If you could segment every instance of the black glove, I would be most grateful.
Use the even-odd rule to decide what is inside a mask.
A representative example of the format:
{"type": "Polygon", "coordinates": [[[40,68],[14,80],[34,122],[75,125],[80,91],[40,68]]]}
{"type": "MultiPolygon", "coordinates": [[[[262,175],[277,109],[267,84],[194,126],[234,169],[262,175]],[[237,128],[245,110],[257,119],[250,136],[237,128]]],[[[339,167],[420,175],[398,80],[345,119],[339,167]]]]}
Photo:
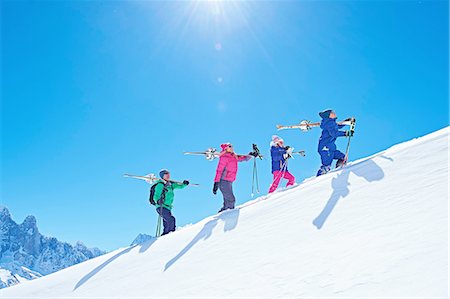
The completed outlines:
{"type": "Polygon", "coordinates": [[[214,196],[216,193],[217,195],[217,191],[219,187],[219,182],[214,182],[213,191],[214,196]]]}
{"type": "Polygon", "coordinates": [[[184,180],[183,183],[185,185],[189,185],[190,182],[188,180],[184,180]]]}
{"type": "Polygon", "coordinates": [[[353,123],[357,120],[355,118],[351,117],[346,119],[342,122],[348,122],[348,121],[352,123],[353,123]]]}
{"type": "Polygon", "coordinates": [[[346,137],[352,137],[354,134],[354,130],[347,130],[345,134],[346,137]]]}
{"type": "Polygon", "coordinates": [[[291,147],[289,146],[285,146],[284,149],[287,150],[291,147]]]}
{"type": "Polygon", "coordinates": [[[254,157],[258,157],[258,153],[254,151],[251,152],[247,155],[250,155],[254,157]]]}

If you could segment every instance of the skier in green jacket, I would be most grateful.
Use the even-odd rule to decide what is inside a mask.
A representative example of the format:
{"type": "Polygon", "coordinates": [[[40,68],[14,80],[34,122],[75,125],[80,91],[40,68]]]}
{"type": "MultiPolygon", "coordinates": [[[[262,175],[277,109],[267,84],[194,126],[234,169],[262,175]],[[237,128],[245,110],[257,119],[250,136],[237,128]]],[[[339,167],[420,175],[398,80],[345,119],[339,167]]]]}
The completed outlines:
{"type": "Polygon", "coordinates": [[[171,210],[173,206],[174,194],[174,189],[180,189],[184,188],[189,185],[189,181],[185,180],[181,183],[172,182],[170,179],[170,172],[166,169],[162,169],[159,174],[162,178],[155,183],[154,200],[156,204],[156,210],[158,214],[162,217],[163,221],[163,227],[164,227],[162,235],[168,234],[176,229],[175,217],[172,215],[171,210]]]}

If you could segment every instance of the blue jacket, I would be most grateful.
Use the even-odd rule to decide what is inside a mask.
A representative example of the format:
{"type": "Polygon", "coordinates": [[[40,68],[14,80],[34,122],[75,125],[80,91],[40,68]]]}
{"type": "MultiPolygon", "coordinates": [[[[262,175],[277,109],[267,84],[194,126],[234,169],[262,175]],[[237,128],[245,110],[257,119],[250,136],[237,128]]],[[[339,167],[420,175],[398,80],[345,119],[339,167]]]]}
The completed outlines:
{"type": "Polygon", "coordinates": [[[338,136],[339,137],[345,136],[345,131],[338,130],[346,125],[339,125],[336,123],[336,119],[326,118],[324,118],[321,123],[320,128],[322,129],[322,133],[320,138],[319,141],[318,147],[318,151],[330,150],[332,151],[336,150],[336,147],[335,142],[338,136]],[[325,146],[327,149],[324,149],[325,146]]]}
{"type": "MultiPolygon", "coordinates": [[[[284,163],[285,163],[285,159],[283,155],[286,153],[286,149],[282,147],[276,146],[271,146],[272,167],[272,173],[276,171],[280,171],[281,170],[284,163]]],[[[287,164],[284,170],[287,171],[287,164]]]]}

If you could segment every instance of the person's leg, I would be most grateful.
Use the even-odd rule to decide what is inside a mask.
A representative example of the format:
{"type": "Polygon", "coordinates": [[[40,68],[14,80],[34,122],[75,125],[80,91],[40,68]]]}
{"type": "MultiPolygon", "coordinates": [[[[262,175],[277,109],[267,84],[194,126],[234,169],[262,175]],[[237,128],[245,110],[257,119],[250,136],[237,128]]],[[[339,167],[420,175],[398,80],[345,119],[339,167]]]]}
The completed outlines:
{"type": "Polygon", "coordinates": [[[280,171],[274,171],[273,174],[273,182],[271,186],[270,185],[269,193],[270,193],[274,192],[277,188],[281,179],[281,175],[280,171]]]}
{"type": "Polygon", "coordinates": [[[226,195],[225,194],[223,182],[225,181],[221,180],[219,183],[219,189],[221,192],[223,196],[223,205],[219,211],[218,211],[219,213],[225,210],[226,195]]]}
{"type": "Polygon", "coordinates": [[[345,154],[339,151],[339,150],[335,150],[334,153],[333,158],[337,160],[335,167],[337,168],[343,166],[345,164],[346,164],[345,158],[345,154]]]}
{"type": "Polygon", "coordinates": [[[283,177],[288,180],[287,185],[286,183],[286,187],[293,185],[294,185],[295,181],[295,177],[288,171],[285,171],[283,177]]]}
{"type": "Polygon", "coordinates": [[[165,213],[164,212],[165,209],[161,207],[158,207],[156,210],[158,214],[159,214],[162,219],[163,229],[163,233],[160,235],[163,235],[167,233],[166,231],[167,227],[167,221],[164,216],[165,213]]]}
{"type": "Polygon", "coordinates": [[[224,202],[222,210],[231,209],[233,209],[235,204],[235,197],[233,193],[232,186],[232,182],[221,180],[220,183],[219,187],[223,195],[224,202]]]}
{"type": "Polygon", "coordinates": [[[168,233],[171,232],[175,231],[176,229],[176,220],[174,216],[172,214],[170,210],[168,210],[168,214],[169,214],[167,223],[168,225],[168,230],[167,228],[168,233]]]}
{"type": "Polygon", "coordinates": [[[157,208],[158,214],[160,214],[163,220],[163,233],[162,235],[168,234],[170,232],[175,230],[175,218],[172,216],[171,211],[165,208],[157,208]]]}
{"type": "Polygon", "coordinates": [[[318,176],[322,175],[328,172],[332,163],[334,155],[334,152],[330,152],[329,150],[327,151],[319,151],[321,158],[322,165],[320,169],[318,170],[317,175],[318,176]]]}

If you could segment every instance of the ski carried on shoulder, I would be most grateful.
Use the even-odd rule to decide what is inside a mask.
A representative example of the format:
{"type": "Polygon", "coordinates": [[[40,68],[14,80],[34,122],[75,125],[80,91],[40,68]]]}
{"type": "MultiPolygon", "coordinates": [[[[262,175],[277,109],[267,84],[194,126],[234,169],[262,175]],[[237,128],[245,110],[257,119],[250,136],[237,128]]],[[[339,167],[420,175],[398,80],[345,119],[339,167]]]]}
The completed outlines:
{"type": "Polygon", "coordinates": [[[293,129],[300,129],[301,131],[305,131],[305,132],[310,130],[314,127],[320,126],[320,122],[317,122],[313,123],[307,120],[302,120],[299,124],[293,125],[278,125],[276,126],[278,130],[293,129]]]}
{"type": "Polygon", "coordinates": [[[301,156],[304,157],[306,156],[306,152],[303,150],[299,151],[292,152],[292,154],[296,154],[301,156]]]}
{"type": "MultiPolygon", "coordinates": [[[[299,129],[304,132],[306,132],[310,130],[315,127],[320,127],[321,122],[316,122],[312,123],[311,121],[307,120],[302,120],[299,124],[293,125],[278,125],[276,126],[278,130],[295,129],[299,129]]],[[[340,122],[337,123],[340,125],[351,125],[351,120],[347,120],[340,122]]]]}
{"type": "MultiPolygon", "coordinates": [[[[184,152],[184,155],[200,155],[204,156],[206,160],[213,160],[217,158],[220,158],[221,152],[218,151],[214,148],[209,148],[205,151],[201,152],[184,152]]],[[[239,157],[254,157],[253,155],[245,154],[235,154],[239,157]]],[[[258,150],[258,152],[257,157],[261,159],[263,158],[263,155],[260,154],[258,150]]]]}
{"type": "MultiPolygon", "coordinates": [[[[152,173],[144,176],[128,174],[124,174],[124,177],[126,177],[144,180],[145,181],[150,184],[154,184],[156,181],[161,180],[160,178],[156,177],[156,175],[152,173]]],[[[183,182],[171,180],[169,180],[169,182],[177,184],[183,184],[183,182]]],[[[192,183],[188,184],[194,186],[199,186],[199,184],[192,183]]]]}
{"type": "Polygon", "coordinates": [[[205,151],[201,152],[184,152],[185,155],[202,155],[208,160],[213,160],[220,157],[220,152],[219,152],[214,148],[209,148],[205,151]]]}

